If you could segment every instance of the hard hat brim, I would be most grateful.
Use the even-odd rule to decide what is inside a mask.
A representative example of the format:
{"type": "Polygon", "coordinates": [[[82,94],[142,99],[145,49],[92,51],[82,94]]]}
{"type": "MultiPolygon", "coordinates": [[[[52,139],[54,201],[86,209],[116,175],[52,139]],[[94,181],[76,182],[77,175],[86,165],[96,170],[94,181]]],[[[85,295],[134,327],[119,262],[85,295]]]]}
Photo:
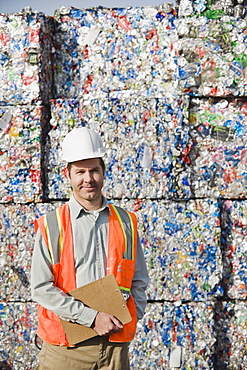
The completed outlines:
{"type": "Polygon", "coordinates": [[[82,156],[62,156],[62,160],[68,163],[76,162],[79,161],[89,159],[97,158],[101,158],[105,155],[105,151],[103,152],[95,152],[94,154],[90,154],[82,156]]]}

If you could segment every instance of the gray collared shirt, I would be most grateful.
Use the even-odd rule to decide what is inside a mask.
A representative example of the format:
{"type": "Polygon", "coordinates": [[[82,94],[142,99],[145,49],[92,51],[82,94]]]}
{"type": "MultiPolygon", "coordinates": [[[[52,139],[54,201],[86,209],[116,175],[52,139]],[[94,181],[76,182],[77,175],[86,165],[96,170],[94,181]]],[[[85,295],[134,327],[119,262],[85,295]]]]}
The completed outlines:
{"type": "MultiPolygon", "coordinates": [[[[101,208],[96,211],[86,211],[72,196],[69,202],[74,243],[74,253],[76,277],[76,285],[79,287],[92,282],[106,275],[108,236],[108,221],[109,207],[106,199],[103,196],[103,202],[101,208]]],[[[47,247],[39,230],[38,230],[35,241],[32,263],[31,276],[31,290],[33,300],[37,302],[44,307],[52,311],[59,316],[90,327],[95,318],[97,311],[87,307],[80,302],[75,300],[53,285],[53,275],[50,269],[52,265],[47,247]]],[[[149,279],[143,253],[140,242],[138,237],[136,267],[132,286],[131,290],[136,304],[138,318],[142,318],[146,305],[146,297],[145,290],[148,284],[149,279]]]]}

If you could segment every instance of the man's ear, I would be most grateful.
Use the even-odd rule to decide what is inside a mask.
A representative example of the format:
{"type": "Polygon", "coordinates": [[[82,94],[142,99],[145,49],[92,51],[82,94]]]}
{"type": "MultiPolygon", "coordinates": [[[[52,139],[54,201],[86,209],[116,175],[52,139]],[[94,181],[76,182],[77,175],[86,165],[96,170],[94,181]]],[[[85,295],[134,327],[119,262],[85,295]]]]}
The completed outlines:
{"type": "Polygon", "coordinates": [[[69,182],[71,182],[70,178],[70,174],[68,169],[67,166],[64,170],[65,177],[66,177],[69,182]]]}

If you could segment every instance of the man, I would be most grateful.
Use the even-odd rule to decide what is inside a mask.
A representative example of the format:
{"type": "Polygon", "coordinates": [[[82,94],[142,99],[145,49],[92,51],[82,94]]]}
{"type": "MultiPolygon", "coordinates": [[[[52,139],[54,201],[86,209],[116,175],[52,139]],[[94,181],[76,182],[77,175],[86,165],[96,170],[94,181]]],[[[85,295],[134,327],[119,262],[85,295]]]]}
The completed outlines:
{"type": "Polygon", "coordinates": [[[73,129],[65,138],[62,146],[63,158],[67,163],[67,176],[73,190],[73,194],[69,201],[55,211],[51,212],[35,221],[36,229],[36,235],[32,266],[31,286],[33,299],[39,303],[38,310],[38,327],[37,334],[44,340],[43,345],[39,358],[39,370],[87,370],[96,369],[125,370],[130,368],[128,356],[128,344],[134,338],[136,327],[136,321],[142,317],[146,306],[146,299],[145,290],[149,280],[142,250],[138,236],[136,216],[132,213],[108,203],[101,191],[103,184],[105,172],[105,166],[102,158],[105,153],[100,135],[85,127],[73,129]],[[103,312],[98,312],[88,307],[67,294],[71,290],[92,282],[111,273],[115,275],[118,284],[123,290],[132,319],[130,323],[124,325],[115,317],[103,312]],[[66,337],[59,318],[87,326],[93,328],[98,335],[93,338],[71,346],[66,337]]]}

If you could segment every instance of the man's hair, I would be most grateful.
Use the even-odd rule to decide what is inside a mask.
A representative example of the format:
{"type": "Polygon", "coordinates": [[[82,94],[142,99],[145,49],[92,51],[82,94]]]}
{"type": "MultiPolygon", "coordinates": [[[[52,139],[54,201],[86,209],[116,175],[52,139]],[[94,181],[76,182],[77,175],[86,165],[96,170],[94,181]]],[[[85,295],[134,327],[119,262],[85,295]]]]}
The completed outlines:
{"type": "MultiPolygon", "coordinates": [[[[103,161],[102,157],[97,158],[99,159],[100,167],[101,165],[104,175],[105,173],[106,168],[105,166],[104,159],[103,161]]],[[[71,169],[71,168],[73,164],[73,162],[69,162],[71,163],[67,163],[67,170],[70,177],[71,169]]]]}

